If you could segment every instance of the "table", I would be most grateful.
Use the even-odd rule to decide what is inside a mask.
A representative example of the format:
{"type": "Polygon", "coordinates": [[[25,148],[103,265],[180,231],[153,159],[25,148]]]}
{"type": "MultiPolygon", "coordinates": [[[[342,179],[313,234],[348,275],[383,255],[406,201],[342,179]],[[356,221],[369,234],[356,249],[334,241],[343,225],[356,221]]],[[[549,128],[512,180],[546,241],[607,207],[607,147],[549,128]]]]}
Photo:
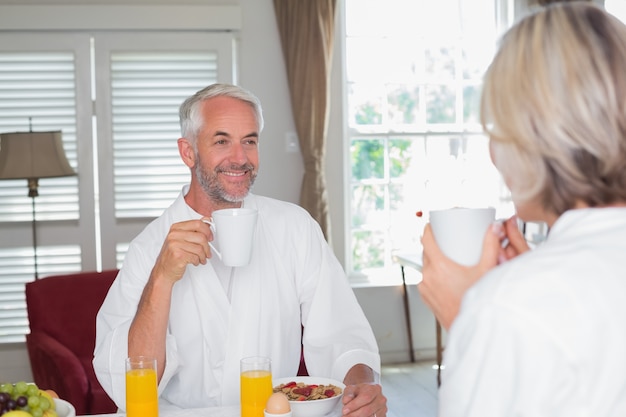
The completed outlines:
{"type": "MultiPolygon", "coordinates": [[[[403,290],[403,298],[405,315],[405,319],[407,327],[407,332],[409,340],[410,358],[411,362],[415,362],[413,344],[411,320],[408,295],[405,276],[405,267],[410,267],[420,272],[422,271],[422,256],[421,252],[397,252],[392,255],[392,260],[400,265],[401,271],[403,290]]],[[[442,331],[440,323],[436,319],[436,350],[437,372],[437,382],[439,386],[441,383],[441,372],[443,348],[442,343],[442,331]]]]}
{"type": "MultiPolygon", "coordinates": [[[[195,409],[189,409],[159,408],[159,417],[240,417],[240,405],[234,406],[211,407],[195,409]]],[[[324,417],[341,417],[342,405],[340,401],[335,408],[324,417]]],[[[125,417],[126,413],[115,413],[111,414],[104,414],[85,416],[86,417],[125,417]]]]}
{"type": "MultiPolygon", "coordinates": [[[[159,417],[240,417],[240,406],[225,406],[223,407],[213,407],[197,409],[186,409],[182,410],[174,409],[159,409],[159,417]]],[[[88,417],[125,417],[126,413],[116,413],[112,414],[106,414],[92,415],[88,417]]]]}

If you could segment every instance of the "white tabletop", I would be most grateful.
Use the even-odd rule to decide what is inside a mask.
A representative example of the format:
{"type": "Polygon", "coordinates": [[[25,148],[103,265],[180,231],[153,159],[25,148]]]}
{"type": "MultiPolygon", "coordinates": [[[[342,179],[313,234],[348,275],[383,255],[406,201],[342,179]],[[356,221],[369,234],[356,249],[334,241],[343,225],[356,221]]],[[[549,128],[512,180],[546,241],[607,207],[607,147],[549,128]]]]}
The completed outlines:
{"type": "Polygon", "coordinates": [[[422,251],[418,252],[394,252],[392,255],[392,260],[397,263],[404,267],[411,267],[421,272],[422,270],[422,251]]]}
{"type": "MultiPolygon", "coordinates": [[[[240,417],[240,406],[231,406],[229,407],[214,407],[195,409],[174,410],[174,409],[159,410],[159,417],[240,417]]],[[[92,415],[87,417],[125,417],[126,413],[117,413],[113,414],[106,414],[92,415]]]]}
{"type": "MultiPolygon", "coordinates": [[[[178,409],[159,409],[159,417],[240,417],[240,406],[235,406],[212,407],[206,408],[180,410],[178,409]]],[[[340,417],[341,415],[342,404],[340,401],[333,410],[324,417],[340,417]]],[[[126,413],[115,413],[111,414],[104,414],[85,416],[86,417],[125,417],[126,413]]]]}

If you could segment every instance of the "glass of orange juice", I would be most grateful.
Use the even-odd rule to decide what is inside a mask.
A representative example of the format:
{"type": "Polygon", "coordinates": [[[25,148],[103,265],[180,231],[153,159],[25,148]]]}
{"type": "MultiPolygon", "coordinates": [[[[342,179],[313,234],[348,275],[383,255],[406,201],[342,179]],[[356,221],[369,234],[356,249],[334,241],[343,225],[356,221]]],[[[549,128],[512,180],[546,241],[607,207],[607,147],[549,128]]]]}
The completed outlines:
{"type": "Polygon", "coordinates": [[[130,357],[126,359],[126,417],[158,417],[158,389],[156,367],[156,359],[142,356],[130,357]]]}
{"type": "Polygon", "coordinates": [[[240,360],[240,389],[241,411],[241,417],[264,417],[264,410],[267,402],[273,391],[271,371],[271,362],[269,358],[265,357],[247,357],[240,360]]]}

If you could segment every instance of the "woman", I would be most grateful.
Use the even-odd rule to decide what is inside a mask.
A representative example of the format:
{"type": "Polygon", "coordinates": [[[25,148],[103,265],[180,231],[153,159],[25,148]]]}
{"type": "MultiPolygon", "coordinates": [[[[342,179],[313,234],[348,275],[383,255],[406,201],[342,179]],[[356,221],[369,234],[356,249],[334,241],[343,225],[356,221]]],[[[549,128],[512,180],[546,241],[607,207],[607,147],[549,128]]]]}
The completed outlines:
{"type": "Polygon", "coordinates": [[[486,234],[480,263],[473,267],[463,267],[446,258],[437,247],[428,225],[423,233],[424,267],[420,293],[442,324],[449,329],[440,394],[440,416],[626,416],[626,25],[591,3],[569,2],[549,6],[522,20],[507,33],[485,77],[481,108],[483,126],[490,139],[491,158],[511,191],[518,217],[525,221],[545,221],[551,230],[545,242],[530,251],[516,227],[514,218],[486,234]],[[500,247],[506,237],[508,245],[500,247]]]}

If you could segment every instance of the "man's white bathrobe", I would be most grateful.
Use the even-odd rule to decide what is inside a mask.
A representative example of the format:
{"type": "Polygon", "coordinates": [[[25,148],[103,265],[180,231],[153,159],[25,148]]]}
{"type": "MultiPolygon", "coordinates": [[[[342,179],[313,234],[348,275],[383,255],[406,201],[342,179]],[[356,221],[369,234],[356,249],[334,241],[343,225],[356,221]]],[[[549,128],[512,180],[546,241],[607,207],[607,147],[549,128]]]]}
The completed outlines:
{"type": "MultiPolygon", "coordinates": [[[[380,358],[373,332],[357,301],[341,266],[324,238],[319,226],[305,210],[293,204],[250,194],[242,206],[259,209],[251,261],[248,266],[233,268],[230,284],[222,285],[212,264],[219,262],[215,256],[205,265],[189,265],[183,278],[175,284],[172,296],[166,347],[166,365],[159,389],[161,401],[182,408],[192,408],[239,404],[239,362],[242,357],[261,355],[271,357],[273,378],[295,376],[299,365],[301,346],[301,324],[305,328],[303,341],[306,364],[310,374],[342,380],[349,369],[357,363],[363,363],[380,373],[380,358]],[[230,300],[226,289],[230,285],[230,300]]],[[[173,223],[201,217],[185,203],[183,196],[187,191],[186,186],[176,201],[131,242],[122,268],[111,288],[97,316],[97,331],[93,365],[100,383],[120,408],[125,410],[125,389],[124,362],[128,352],[128,332],[144,287],[148,279],[165,237],[173,223]]],[[[222,271],[231,271],[221,264],[222,271]]]]}

